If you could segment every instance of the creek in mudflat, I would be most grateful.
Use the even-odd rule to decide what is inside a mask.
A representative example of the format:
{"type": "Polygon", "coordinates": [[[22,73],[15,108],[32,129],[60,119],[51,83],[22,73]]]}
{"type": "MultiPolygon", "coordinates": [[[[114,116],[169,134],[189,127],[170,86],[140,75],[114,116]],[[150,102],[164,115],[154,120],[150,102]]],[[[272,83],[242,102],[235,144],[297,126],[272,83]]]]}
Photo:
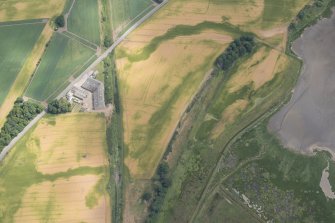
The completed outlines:
{"type": "Polygon", "coordinates": [[[269,126],[270,132],[275,133],[280,139],[283,145],[296,151],[304,153],[311,153],[315,149],[327,150],[335,155],[335,14],[334,10],[331,18],[321,20],[314,25],[306,29],[301,37],[294,42],[292,46],[293,51],[303,60],[303,68],[296,86],[293,91],[292,99],[278,112],[270,119],[269,126]]]}

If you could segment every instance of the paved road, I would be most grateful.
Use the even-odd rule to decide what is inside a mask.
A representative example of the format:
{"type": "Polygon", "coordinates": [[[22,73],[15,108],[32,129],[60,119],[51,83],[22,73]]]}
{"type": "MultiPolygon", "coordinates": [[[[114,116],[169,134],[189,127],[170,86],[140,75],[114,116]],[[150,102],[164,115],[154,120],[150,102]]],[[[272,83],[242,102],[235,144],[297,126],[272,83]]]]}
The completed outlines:
{"type": "Polygon", "coordinates": [[[46,113],[44,110],[43,112],[38,115],[25,127],[23,131],[18,134],[10,143],[10,144],[5,147],[0,154],[0,160],[1,162],[10,150],[16,143],[19,139],[20,139],[28,132],[30,128],[34,126],[46,113]]]}
{"type": "MultiPolygon", "coordinates": [[[[158,5],[152,10],[138,21],[131,27],[120,37],[101,55],[84,71],[73,81],[71,83],[61,94],[57,97],[58,99],[65,96],[68,91],[72,88],[75,83],[91,70],[94,68],[108,56],[127,36],[145,21],[154,14],[168,2],[168,0],[164,0],[161,4],[158,5]]],[[[18,140],[22,138],[29,130],[32,127],[47,113],[43,111],[42,113],[37,116],[25,127],[23,131],[16,136],[10,143],[9,145],[4,148],[0,154],[0,162],[1,162],[18,140]]]]}
{"type": "Polygon", "coordinates": [[[68,91],[72,88],[74,84],[78,81],[86,74],[91,70],[93,69],[107,57],[123,40],[133,31],[138,27],[145,21],[154,14],[168,2],[168,0],[166,0],[162,2],[162,3],[158,5],[147,14],[138,21],[132,26],[121,36],[101,55],[84,71],[57,97],[58,99],[65,96],[68,91]]]}

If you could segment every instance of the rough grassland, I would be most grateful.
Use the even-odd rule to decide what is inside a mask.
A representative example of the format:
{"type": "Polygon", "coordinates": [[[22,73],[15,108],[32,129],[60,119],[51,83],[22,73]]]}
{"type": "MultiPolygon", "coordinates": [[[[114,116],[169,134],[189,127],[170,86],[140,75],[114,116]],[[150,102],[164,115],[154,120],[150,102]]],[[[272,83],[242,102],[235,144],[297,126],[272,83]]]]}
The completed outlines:
{"type": "Polygon", "coordinates": [[[98,222],[108,221],[110,214],[108,194],[105,190],[108,177],[106,150],[105,120],[103,116],[98,114],[72,114],[59,116],[48,116],[44,118],[22,139],[16,145],[0,167],[0,222],[98,222]],[[56,140],[63,136],[72,143],[72,147],[62,141],[56,140]],[[47,138],[45,132],[51,133],[47,138]],[[62,166],[56,164],[62,162],[62,166]]]}
{"type": "Polygon", "coordinates": [[[60,92],[64,88],[65,88],[70,78],[75,77],[82,68],[83,68],[90,58],[94,57],[94,51],[78,42],[74,40],[57,33],[55,33],[45,54],[42,58],[42,60],[26,92],[26,96],[33,98],[33,99],[42,101],[52,97],[56,96],[56,92],[60,92]]]}
{"type": "Polygon", "coordinates": [[[35,69],[39,59],[41,58],[45,49],[45,46],[50,39],[53,33],[53,29],[48,25],[46,25],[35,45],[29,56],[25,62],[17,77],[14,82],[7,95],[1,106],[0,113],[0,128],[4,124],[6,117],[12,108],[14,103],[17,98],[23,94],[35,69]]]}
{"type": "Polygon", "coordinates": [[[0,21],[13,21],[30,19],[45,18],[50,18],[61,13],[67,0],[11,0],[9,1],[2,1],[0,4],[0,21]]]}
{"type": "Polygon", "coordinates": [[[68,18],[68,30],[73,33],[95,44],[100,45],[100,29],[98,5],[98,0],[76,0],[74,5],[68,18]]]}
{"type": "Polygon", "coordinates": [[[17,77],[29,54],[33,48],[35,44],[45,25],[45,23],[39,23],[35,24],[28,25],[2,26],[0,24],[0,40],[1,38],[0,47],[0,105],[2,104],[16,78],[17,77]]]}
{"type": "Polygon", "coordinates": [[[107,0],[110,1],[111,7],[112,22],[113,30],[114,34],[116,35],[121,32],[127,30],[125,29],[136,21],[148,11],[154,7],[153,1],[149,0],[107,0]]]}

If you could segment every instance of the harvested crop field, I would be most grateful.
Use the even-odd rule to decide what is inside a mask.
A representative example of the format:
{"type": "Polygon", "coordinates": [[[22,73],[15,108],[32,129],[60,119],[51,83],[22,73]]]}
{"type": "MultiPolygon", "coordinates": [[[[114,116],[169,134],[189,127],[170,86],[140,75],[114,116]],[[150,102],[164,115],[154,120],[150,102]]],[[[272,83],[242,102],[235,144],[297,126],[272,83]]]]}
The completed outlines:
{"type": "MultiPolygon", "coordinates": [[[[121,94],[124,110],[124,118],[125,142],[128,148],[128,152],[125,162],[132,175],[137,178],[150,178],[153,174],[155,169],[176,126],[179,119],[191,98],[196,92],[205,76],[210,72],[215,58],[224,50],[226,46],[232,39],[230,35],[222,31],[218,32],[208,30],[205,35],[201,33],[193,36],[179,36],[163,41],[155,46],[157,48],[144,58],[138,58],[137,61],[131,61],[133,53],[123,58],[123,52],[132,52],[129,42],[138,42],[135,35],[131,37],[117,49],[117,62],[119,73],[121,94]]],[[[143,42],[142,47],[147,46],[143,42]]]]}
{"type": "Polygon", "coordinates": [[[98,222],[110,222],[110,202],[106,187],[108,180],[108,174],[106,152],[105,119],[103,115],[97,114],[70,114],[58,116],[48,116],[44,118],[22,139],[16,145],[0,167],[1,178],[0,183],[0,222],[98,222]],[[59,141],[60,137],[65,137],[64,141],[59,141]]]}
{"type": "Polygon", "coordinates": [[[61,13],[67,0],[11,0],[9,1],[2,1],[0,4],[0,21],[14,21],[30,19],[46,18],[50,18],[61,13]]]}
{"type": "Polygon", "coordinates": [[[75,77],[80,74],[80,71],[84,70],[89,63],[91,61],[95,58],[95,54],[94,50],[83,44],[60,33],[55,33],[51,40],[51,42],[44,55],[39,66],[36,71],[28,88],[25,95],[36,100],[43,101],[56,96],[67,86],[69,79],[75,77]]]}
{"type": "Polygon", "coordinates": [[[45,25],[45,23],[37,19],[34,24],[9,24],[11,23],[4,24],[0,24],[0,40],[1,38],[0,47],[0,107],[5,99],[11,87],[24,64],[28,56],[32,50],[42,31],[45,25]]]}
{"type": "Polygon", "coordinates": [[[73,33],[95,44],[100,45],[99,15],[98,6],[98,0],[76,0],[70,14],[68,18],[68,31],[73,33]]]}

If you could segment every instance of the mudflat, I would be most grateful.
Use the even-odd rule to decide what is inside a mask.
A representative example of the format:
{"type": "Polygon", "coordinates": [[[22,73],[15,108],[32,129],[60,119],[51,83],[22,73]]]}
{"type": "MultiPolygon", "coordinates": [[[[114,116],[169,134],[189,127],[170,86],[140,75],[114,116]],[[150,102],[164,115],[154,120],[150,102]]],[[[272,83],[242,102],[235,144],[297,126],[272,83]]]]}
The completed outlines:
{"type": "Polygon", "coordinates": [[[316,24],[305,30],[302,36],[293,43],[293,50],[298,56],[302,58],[304,65],[299,79],[295,88],[290,102],[271,118],[269,125],[269,130],[277,135],[280,139],[283,145],[299,152],[308,153],[312,153],[314,148],[324,149],[335,154],[335,12],[333,9],[333,14],[331,18],[321,20],[316,24]]]}

